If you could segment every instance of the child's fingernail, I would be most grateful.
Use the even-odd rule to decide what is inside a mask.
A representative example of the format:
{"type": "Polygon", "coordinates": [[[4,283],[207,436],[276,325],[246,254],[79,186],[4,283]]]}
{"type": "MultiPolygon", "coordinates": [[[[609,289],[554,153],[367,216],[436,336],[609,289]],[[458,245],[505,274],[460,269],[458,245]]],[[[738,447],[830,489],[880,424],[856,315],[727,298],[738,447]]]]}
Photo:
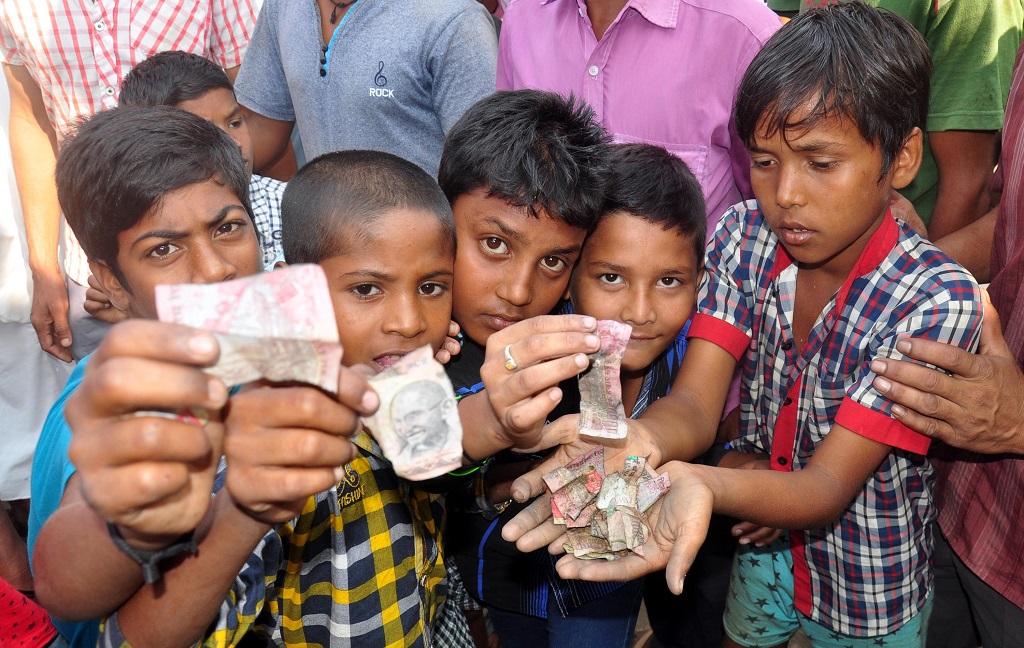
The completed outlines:
{"type": "Polygon", "coordinates": [[[187,342],[189,350],[197,356],[204,357],[208,357],[216,351],[217,345],[215,338],[210,334],[203,332],[199,332],[190,335],[187,342]]]}
{"type": "Polygon", "coordinates": [[[373,389],[365,391],[361,399],[361,405],[365,411],[374,411],[379,405],[379,397],[373,389]]]}
{"type": "Polygon", "coordinates": [[[61,346],[68,348],[71,346],[72,342],[73,341],[69,338],[62,338],[60,341],[61,346]]]}
{"type": "Polygon", "coordinates": [[[882,393],[886,393],[890,391],[892,385],[887,379],[880,377],[874,378],[873,384],[876,389],[877,390],[882,393]]]}
{"type": "Polygon", "coordinates": [[[577,367],[582,369],[587,367],[589,363],[588,357],[584,354],[578,354],[574,356],[574,361],[577,367]]]}
{"type": "Polygon", "coordinates": [[[738,544],[742,545],[746,545],[750,543],[750,539],[748,538],[740,538],[738,542],[738,544]]]}
{"type": "Polygon", "coordinates": [[[595,335],[589,335],[585,337],[585,342],[588,347],[595,347],[593,348],[599,347],[600,343],[600,338],[595,335]]]}
{"type": "Polygon", "coordinates": [[[595,317],[585,316],[582,321],[584,328],[591,328],[596,327],[597,321],[595,317]]]}
{"type": "Polygon", "coordinates": [[[901,406],[895,404],[892,408],[892,414],[897,417],[902,417],[906,414],[906,410],[901,406]]]}
{"type": "Polygon", "coordinates": [[[870,364],[870,369],[877,374],[882,373],[886,371],[887,365],[884,361],[878,360],[873,360],[870,364]]]}
{"type": "Polygon", "coordinates": [[[552,401],[556,402],[560,401],[562,397],[562,391],[558,388],[554,388],[548,393],[552,401]]]}
{"type": "Polygon", "coordinates": [[[897,342],[896,347],[901,353],[908,354],[912,351],[912,345],[909,341],[905,340],[901,340],[897,342]]]}
{"type": "Polygon", "coordinates": [[[219,406],[226,402],[229,394],[227,389],[219,379],[210,379],[208,382],[208,398],[215,406],[219,406]]]}
{"type": "Polygon", "coordinates": [[[734,536],[739,536],[742,534],[742,530],[737,528],[735,528],[731,530],[731,534],[734,536]]]}
{"type": "Polygon", "coordinates": [[[339,466],[339,467],[334,468],[333,473],[335,481],[340,483],[344,479],[345,475],[343,468],[339,466]]]}

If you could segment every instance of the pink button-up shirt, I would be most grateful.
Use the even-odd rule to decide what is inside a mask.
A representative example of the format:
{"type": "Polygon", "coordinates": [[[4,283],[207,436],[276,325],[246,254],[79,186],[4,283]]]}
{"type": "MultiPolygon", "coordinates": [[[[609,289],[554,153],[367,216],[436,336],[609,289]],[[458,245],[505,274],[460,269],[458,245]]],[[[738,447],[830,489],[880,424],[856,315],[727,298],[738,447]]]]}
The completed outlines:
{"type": "Polygon", "coordinates": [[[630,0],[599,42],[595,37],[584,0],[514,0],[506,10],[500,38],[497,77],[497,89],[535,88],[566,94],[571,92],[587,101],[616,141],[658,144],[682,158],[700,181],[708,206],[708,238],[727,207],[752,196],[749,180],[749,157],[732,124],[732,111],[739,82],[751,59],[781,24],[776,15],[757,0],[630,0]]]}

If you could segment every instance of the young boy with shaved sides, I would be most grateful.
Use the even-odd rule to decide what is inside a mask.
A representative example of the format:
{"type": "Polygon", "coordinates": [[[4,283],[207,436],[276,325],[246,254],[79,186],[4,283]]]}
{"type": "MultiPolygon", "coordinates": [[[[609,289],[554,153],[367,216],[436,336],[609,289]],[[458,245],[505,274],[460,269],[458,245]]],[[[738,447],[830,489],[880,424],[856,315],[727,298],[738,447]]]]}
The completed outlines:
{"type": "MultiPolygon", "coordinates": [[[[920,162],[923,124],[928,105],[929,56],[920,35],[900,17],[854,2],[807,12],[783,27],[753,60],[740,86],[735,121],[754,161],[751,176],[757,201],[737,205],[724,216],[707,254],[708,279],[701,290],[686,357],[670,393],[652,405],[632,428],[625,447],[610,454],[650,454],[654,464],[691,457],[710,443],[733,369],[742,367],[741,435],[717,467],[670,464],[673,487],[656,512],[645,555],[599,566],[565,558],[558,572],[571,577],[622,579],[668,564],[669,586],[677,591],[712,510],[789,532],[769,545],[745,544],[737,552],[724,622],[730,646],[782,646],[800,629],[816,647],[922,646],[931,603],[932,468],[926,456],[930,441],[891,415],[893,403],[873,387],[875,357],[903,357],[896,344],[906,336],[922,337],[973,350],[978,341],[982,309],[979,288],[964,270],[891,216],[887,207],[892,191],[909,184],[920,162]]],[[[523,518],[505,534],[517,538],[529,523],[523,518]]],[[[562,461],[589,444],[579,442],[559,455],[562,461]]]]}
{"type": "MultiPolygon", "coordinates": [[[[234,579],[251,550],[270,526],[249,513],[291,511],[285,500],[327,488],[355,449],[347,438],[356,430],[357,416],[375,409],[377,400],[363,378],[343,368],[338,401],[311,387],[270,388],[229,397],[226,386],[200,371],[217,358],[217,343],[211,335],[146,320],[156,318],[154,287],[162,283],[209,283],[247,276],[261,271],[260,249],[247,196],[248,175],[239,147],[220,129],[198,116],[169,107],[115,109],[95,115],[62,150],[56,173],[58,196],[106,294],[134,320],[116,326],[95,355],[79,364],[49,416],[35,457],[30,542],[39,600],[59,622],[58,629],[73,646],[96,646],[99,619],[136,593],[152,598],[180,583],[191,592],[187,602],[173,608],[181,627],[185,618],[208,625],[199,615],[204,605],[218,606],[224,597],[215,582],[234,579]],[[295,462],[306,467],[289,473],[254,467],[232,474],[246,496],[232,498],[225,489],[210,499],[226,428],[266,430],[292,449],[295,462]],[[178,566],[157,587],[144,585],[139,552],[161,552],[152,560],[161,567],[178,566]],[[152,415],[153,410],[176,411],[204,409],[212,414],[205,426],[152,415]]],[[[268,462],[284,452],[271,444],[264,448],[268,462]]],[[[163,640],[180,644],[172,634],[163,640]]]]}

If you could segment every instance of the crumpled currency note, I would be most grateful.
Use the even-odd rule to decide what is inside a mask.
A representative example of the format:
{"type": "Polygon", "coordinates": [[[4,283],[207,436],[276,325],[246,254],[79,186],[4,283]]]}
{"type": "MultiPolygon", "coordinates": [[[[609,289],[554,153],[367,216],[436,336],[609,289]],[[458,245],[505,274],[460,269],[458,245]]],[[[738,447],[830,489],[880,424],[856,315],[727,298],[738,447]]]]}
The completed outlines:
{"type": "Polygon", "coordinates": [[[580,433],[588,436],[607,438],[625,438],[627,430],[626,416],[622,402],[620,375],[621,360],[629,342],[632,329],[629,325],[613,320],[600,320],[596,331],[601,341],[600,349],[590,356],[590,367],[579,376],[579,389],[581,398],[579,428],[580,433]]]}
{"type": "Polygon", "coordinates": [[[643,557],[643,547],[650,533],[645,513],[669,488],[669,474],[654,475],[647,467],[645,457],[628,456],[622,471],[604,474],[604,446],[599,446],[565,466],[557,468],[542,476],[552,493],[551,507],[555,523],[566,526],[567,541],[563,545],[566,551],[579,558],[614,560],[632,552],[643,557]]]}
{"type": "Polygon", "coordinates": [[[462,431],[453,387],[441,364],[434,359],[434,353],[428,345],[407,354],[390,367],[368,380],[380,397],[380,407],[374,415],[364,419],[364,423],[391,463],[397,475],[410,480],[426,480],[443,474],[462,466],[462,431]]]}
{"type": "Polygon", "coordinates": [[[207,284],[160,285],[155,288],[158,319],[213,332],[220,345],[220,356],[216,364],[206,370],[230,387],[262,379],[274,381],[297,381],[312,384],[332,393],[337,393],[342,352],[327,280],[320,265],[304,264],[226,282],[207,284]]]}

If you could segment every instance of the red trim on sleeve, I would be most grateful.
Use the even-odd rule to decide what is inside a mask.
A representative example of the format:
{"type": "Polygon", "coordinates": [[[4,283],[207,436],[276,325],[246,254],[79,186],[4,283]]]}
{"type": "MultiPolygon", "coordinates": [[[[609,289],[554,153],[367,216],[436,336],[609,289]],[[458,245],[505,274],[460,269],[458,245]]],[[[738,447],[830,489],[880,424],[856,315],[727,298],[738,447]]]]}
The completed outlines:
{"type": "Polygon", "coordinates": [[[688,338],[698,338],[707,340],[723,348],[738,362],[742,360],[750,345],[751,337],[735,326],[713,316],[701,313],[697,313],[693,316],[691,325],[688,332],[688,338]]]}
{"type": "Polygon", "coordinates": [[[866,438],[898,448],[922,455],[927,454],[931,439],[914,431],[893,417],[869,408],[847,397],[841,405],[833,422],[866,438]]]}

